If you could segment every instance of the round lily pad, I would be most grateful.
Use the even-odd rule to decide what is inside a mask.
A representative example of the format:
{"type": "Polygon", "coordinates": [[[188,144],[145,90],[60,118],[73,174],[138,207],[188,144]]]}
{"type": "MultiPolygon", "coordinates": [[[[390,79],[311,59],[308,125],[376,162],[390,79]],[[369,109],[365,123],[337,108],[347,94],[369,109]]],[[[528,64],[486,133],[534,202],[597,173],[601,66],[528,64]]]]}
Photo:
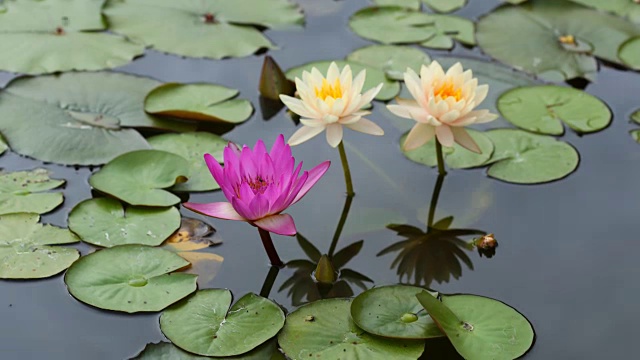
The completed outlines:
{"type": "Polygon", "coordinates": [[[413,340],[389,339],[369,334],[357,326],[351,319],[351,299],[338,298],[321,300],[302,306],[287,316],[285,326],[278,336],[278,341],[284,353],[294,360],[316,358],[350,360],[362,359],[375,360],[388,360],[417,359],[424,350],[424,342],[413,340]]]}
{"type": "Polygon", "coordinates": [[[57,188],[64,184],[65,180],[50,179],[48,170],[42,169],[36,169],[31,171],[21,171],[9,173],[4,173],[0,172],[0,214],[23,212],[43,214],[53,210],[64,201],[64,197],[61,192],[49,193],[42,193],[45,191],[57,188]]]}
{"type": "Polygon", "coordinates": [[[571,1],[592,7],[604,11],[613,13],[626,18],[635,23],[640,23],[640,6],[638,6],[638,2],[634,0],[609,0],[605,1],[597,0],[571,0],[571,1]]]}
{"type": "Polygon", "coordinates": [[[226,57],[241,57],[250,55],[263,48],[271,49],[275,47],[254,25],[269,27],[277,27],[303,23],[304,16],[296,5],[286,0],[273,0],[267,2],[263,0],[209,1],[189,0],[177,3],[172,0],[128,0],[126,1],[108,1],[104,11],[111,30],[142,42],[160,51],[192,57],[201,57],[218,59],[226,57]]]}
{"type": "Polygon", "coordinates": [[[196,290],[196,275],[170,272],[189,266],[189,262],[172,252],[158,248],[141,245],[122,245],[95,252],[81,258],[70,267],[65,276],[65,282],[70,293],[81,302],[103,309],[132,313],[137,312],[152,312],[159,311],[171,304],[183,298],[196,290]]]}
{"type": "Polygon", "coordinates": [[[420,301],[443,330],[460,355],[466,359],[490,360],[495,359],[516,359],[525,354],[533,344],[535,336],[532,326],[524,316],[511,307],[499,301],[481,296],[461,294],[462,295],[443,296],[441,302],[427,292],[423,292],[417,296],[420,301]]]}
{"type": "Polygon", "coordinates": [[[219,189],[219,186],[213,178],[203,158],[205,153],[209,153],[219,160],[223,160],[222,151],[227,146],[228,141],[217,135],[205,132],[192,132],[194,133],[168,134],[158,135],[148,139],[149,144],[155,149],[170,152],[185,158],[190,163],[190,169],[187,182],[177,184],[171,189],[177,191],[207,191],[219,189]]]}
{"type": "Polygon", "coordinates": [[[248,119],[254,110],[249,100],[237,99],[231,99],[239,95],[237,90],[214,84],[185,84],[169,83],[160,86],[152,90],[145,99],[145,111],[152,114],[169,116],[191,120],[198,120],[216,122],[240,123],[248,119]]]}
{"type": "Polygon", "coordinates": [[[421,0],[372,0],[372,2],[378,6],[398,6],[414,10],[419,10],[421,6],[421,0]]]}
{"type": "Polygon", "coordinates": [[[488,175],[501,180],[514,183],[531,184],[548,182],[564,178],[575,170],[579,163],[579,154],[572,146],[565,142],[559,141],[549,136],[538,135],[515,129],[495,129],[484,133],[494,143],[494,153],[486,164],[491,164],[488,170],[488,175]]]}
{"type": "Polygon", "coordinates": [[[504,118],[520,128],[533,132],[552,135],[560,135],[564,134],[563,122],[567,124],[570,128],[579,133],[590,133],[604,129],[610,124],[612,117],[611,111],[601,100],[583,91],[567,87],[549,85],[545,86],[522,87],[514,89],[504,93],[498,100],[497,107],[504,118]]]}
{"type": "Polygon", "coordinates": [[[468,0],[421,0],[430,8],[437,12],[444,13],[452,12],[461,8],[465,6],[468,0]]]}
{"type": "Polygon", "coordinates": [[[416,43],[425,41],[436,35],[436,29],[434,25],[434,19],[428,14],[397,6],[387,6],[383,7],[371,7],[362,9],[352,15],[349,21],[349,25],[354,32],[360,36],[367,39],[387,44],[416,43]]]}
{"type": "Polygon", "coordinates": [[[474,22],[468,19],[461,17],[449,15],[441,15],[435,14],[431,16],[435,30],[435,34],[427,40],[421,42],[420,45],[425,47],[437,49],[451,49],[455,44],[454,39],[466,45],[475,45],[475,27],[474,22]]]}
{"type": "Polygon", "coordinates": [[[79,240],[74,234],[67,230],[48,225],[39,224],[40,215],[29,213],[15,213],[0,216],[0,279],[30,279],[50,277],[63,271],[79,258],[79,253],[76,249],[51,245],[75,243],[79,240]]]}
{"type": "Polygon", "coordinates": [[[68,223],[69,229],[78,235],[84,241],[91,244],[106,247],[127,244],[139,244],[153,246],[159,245],[173,233],[180,225],[180,214],[176,207],[161,208],[129,207],[125,209],[118,200],[110,198],[99,198],[83,201],[74,208],[69,215],[68,223]]]}
{"type": "MultiPolygon", "coordinates": [[[[375,99],[384,101],[392,99],[400,92],[400,84],[396,81],[388,79],[383,71],[367,65],[358,63],[359,62],[337,60],[336,63],[341,70],[346,64],[350,66],[354,77],[362,70],[366,70],[366,79],[363,88],[363,92],[375,87],[382,82],[383,86],[375,99]]],[[[285,73],[288,79],[293,80],[297,77],[302,78],[303,71],[310,71],[315,66],[321,73],[326,74],[329,67],[333,61],[320,61],[318,62],[309,63],[290,69],[285,73]]]]}
{"type": "Polygon", "coordinates": [[[129,41],[123,37],[108,33],[101,33],[96,30],[106,29],[101,17],[101,10],[104,0],[49,0],[45,1],[7,1],[0,3],[3,9],[0,13],[0,69],[13,72],[32,74],[38,74],[77,70],[96,70],[112,68],[125,65],[144,52],[144,46],[129,41]]]}
{"type": "Polygon", "coordinates": [[[640,35],[640,27],[624,21],[612,15],[597,11],[569,1],[541,0],[532,0],[520,5],[504,5],[481,18],[477,24],[477,39],[484,52],[498,60],[529,73],[535,74],[552,81],[562,81],[579,77],[593,79],[598,69],[595,57],[619,64],[618,51],[621,45],[631,37],[640,35]],[[593,48],[592,52],[574,51],[571,46],[578,46],[582,43],[589,43],[593,48]],[[526,34],[515,39],[512,34],[526,34]]]}
{"type": "MultiPolygon", "coordinates": [[[[453,169],[459,169],[476,167],[485,164],[491,157],[494,150],[494,146],[491,140],[481,132],[467,128],[467,131],[482,151],[480,154],[470,151],[455,143],[453,147],[443,147],[443,153],[446,165],[453,169]]],[[[402,150],[403,154],[409,159],[415,162],[423,164],[432,167],[437,166],[437,156],[435,146],[435,138],[416,149],[408,151],[402,150]]],[[[400,140],[401,145],[404,142],[408,133],[405,133],[400,140]]]]}
{"type": "Polygon", "coordinates": [[[281,308],[270,300],[251,293],[242,297],[231,307],[232,298],[231,291],[224,289],[209,289],[198,291],[192,296],[164,311],[160,318],[161,329],[165,336],[176,345],[183,349],[196,354],[208,356],[230,356],[244,354],[264,343],[278,333],[284,324],[285,316],[281,308]]]}
{"type": "Polygon", "coordinates": [[[115,197],[131,205],[150,206],[171,206],[180,202],[180,198],[163,189],[171,187],[177,183],[184,182],[190,170],[188,161],[182,157],[168,152],[156,150],[141,150],[124,154],[116,158],[107,164],[99,171],[93,174],[88,182],[97,190],[115,197]]]}
{"type": "MultiPolygon", "coordinates": [[[[165,342],[147,344],[143,351],[131,360],[193,360],[222,359],[218,357],[203,357],[189,353],[170,343],[165,342]]],[[[224,359],[235,360],[273,360],[284,359],[279,352],[277,348],[277,342],[273,340],[264,343],[248,353],[236,356],[224,357],[224,359]]]]}
{"type": "Polygon", "coordinates": [[[362,48],[356,50],[347,56],[346,60],[356,62],[370,66],[383,71],[389,79],[402,81],[408,67],[419,73],[422,65],[431,63],[431,58],[427,53],[417,48],[406,46],[384,45],[373,45],[362,48]]]}
{"type": "MultiPolygon", "coordinates": [[[[640,36],[629,39],[620,47],[618,55],[624,64],[631,68],[636,70],[640,70],[640,36]]],[[[636,7],[640,8],[637,4],[636,7]]]]}
{"type": "Polygon", "coordinates": [[[419,287],[403,285],[375,287],[362,293],[355,298],[351,305],[351,315],[354,322],[361,328],[369,333],[385,337],[405,339],[425,339],[445,336],[415,297],[425,289],[419,287]]]}

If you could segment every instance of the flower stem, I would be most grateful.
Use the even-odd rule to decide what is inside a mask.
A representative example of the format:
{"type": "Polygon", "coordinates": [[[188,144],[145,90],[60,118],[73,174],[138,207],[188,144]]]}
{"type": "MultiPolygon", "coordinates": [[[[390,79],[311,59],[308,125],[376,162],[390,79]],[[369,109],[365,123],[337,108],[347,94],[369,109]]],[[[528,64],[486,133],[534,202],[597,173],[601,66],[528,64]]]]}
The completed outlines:
{"type": "Polygon", "coordinates": [[[352,182],[351,175],[348,162],[345,151],[343,142],[341,141],[338,146],[338,148],[343,168],[346,186],[347,196],[351,197],[355,195],[352,182]]]}
{"type": "Polygon", "coordinates": [[[427,225],[427,232],[432,226],[434,221],[435,213],[439,197],[442,187],[446,172],[445,174],[440,174],[438,177],[432,194],[428,216],[427,225]]]}
{"type": "Polygon", "coordinates": [[[334,234],[330,247],[328,254],[328,258],[329,256],[330,260],[333,256],[342,231],[346,221],[351,205],[353,198],[353,196],[348,195],[345,202],[340,219],[334,234]]]}
{"type": "Polygon", "coordinates": [[[279,257],[275,248],[269,232],[260,228],[258,228],[259,233],[264,247],[270,260],[272,266],[281,267],[285,266],[279,257]]]}
{"type": "Polygon", "coordinates": [[[260,292],[260,296],[267,298],[269,297],[271,291],[279,272],[280,268],[281,267],[275,266],[271,266],[267,275],[264,282],[260,292]]]}
{"type": "Polygon", "coordinates": [[[442,146],[436,137],[435,142],[437,157],[438,171],[439,175],[446,175],[447,173],[445,169],[443,155],[442,146]]]}

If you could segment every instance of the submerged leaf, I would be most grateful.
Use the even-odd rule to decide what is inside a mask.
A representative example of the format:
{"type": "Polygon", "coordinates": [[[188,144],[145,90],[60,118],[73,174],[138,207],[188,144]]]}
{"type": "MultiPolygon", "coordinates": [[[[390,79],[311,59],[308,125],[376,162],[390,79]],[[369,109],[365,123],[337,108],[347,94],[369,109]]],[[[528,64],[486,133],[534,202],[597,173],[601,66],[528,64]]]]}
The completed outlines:
{"type": "Polygon", "coordinates": [[[54,189],[61,186],[66,182],[62,180],[51,179],[49,171],[42,169],[36,169],[31,171],[21,171],[9,173],[4,173],[0,172],[0,214],[16,213],[21,212],[43,214],[53,210],[63,202],[64,198],[62,192],[48,193],[42,193],[45,191],[54,189]]]}

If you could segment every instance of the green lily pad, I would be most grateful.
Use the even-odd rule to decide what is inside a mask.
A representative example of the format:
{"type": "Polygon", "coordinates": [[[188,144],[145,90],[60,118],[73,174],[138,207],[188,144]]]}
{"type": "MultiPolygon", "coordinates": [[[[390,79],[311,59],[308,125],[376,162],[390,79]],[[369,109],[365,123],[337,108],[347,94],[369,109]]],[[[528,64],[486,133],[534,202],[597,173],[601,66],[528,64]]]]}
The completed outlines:
{"type": "Polygon", "coordinates": [[[176,117],[191,120],[196,120],[216,122],[223,122],[236,124],[248,120],[254,109],[248,100],[238,99],[231,99],[238,95],[238,90],[228,88],[223,86],[211,84],[187,84],[169,83],[160,86],[152,90],[145,99],[145,111],[152,114],[176,117]]]}
{"type": "Polygon", "coordinates": [[[125,209],[119,201],[111,198],[98,198],[84,201],[74,207],[69,216],[68,223],[69,229],[78,235],[85,242],[100,246],[107,247],[126,244],[139,244],[153,246],[158,246],[172,234],[180,225],[180,212],[174,207],[157,209],[140,207],[129,207],[125,209]]]}
{"type": "Polygon", "coordinates": [[[51,193],[41,193],[44,191],[51,190],[62,186],[65,182],[64,180],[50,179],[48,170],[42,169],[36,169],[31,171],[21,171],[9,173],[4,173],[0,172],[0,215],[4,214],[22,212],[42,214],[52,211],[64,201],[64,197],[61,192],[51,193]]]}
{"type": "Polygon", "coordinates": [[[373,3],[377,5],[378,6],[397,6],[406,8],[414,10],[419,10],[421,6],[421,0],[373,0],[373,3]]]}
{"type": "Polygon", "coordinates": [[[604,1],[600,0],[570,0],[577,3],[578,3],[601,10],[613,13],[619,16],[624,17],[635,23],[640,23],[640,6],[638,6],[638,2],[633,0],[608,0],[604,1]]]}
{"type": "Polygon", "coordinates": [[[270,300],[251,293],[242,297],[231,307],[232,298],[231,291],[224,289],[209,289],[198,291],[192,296],[164,311],[160,318],[161,330],[168,339],[181,348],[196,354],[208,356],[232,356],[247,353],[276,335],[284,325],[285,315],[281,308],[270,300]]]}
{"type": "Polygon", "coordinates": [[[361,37],[386,44],[417,43],[428,40],[436,35],[435,20],[428,14],[396,6],[390,6],[386,7],[371,7],[362,9],[351,16],[349,23],[350,28],[361,37]]]}
{"type": "Polygon", "coordinates": [[[160,51],[186,56],[218,59],[226,57],[241,57],[250,55],[263,48],[270,49],[275,47],[254,25],[273,27],[301,24],[304,18],[298,6],[286,0],[274,0],[267,2],[260,0],[210,1],[188,0],[177,3],[172,0],[129,0],[125,1],[109,0],[104,10],[108,20],[110,30],[123,34],[135,40],[140,41],[160,51]]]}
{"type": "Polygon", "coordinates": [[[71,264],[79,258],[79,253],[76,249],[49,245],[76,243],[79,239],[68,230],[48,225],[39,224],[39,215],[31,213],[15,213],[0,216],[0,279],[32,279],[49,277],[57,274],[68,268],[71,264]]]}
{"type": "Polygon", "coordinates": [[[76,70],[96,70],[107,69],[125,65],[144,52],[144,47],[119,36],[108,33],[101,33],[96,31],[106,29],[101,17],[101,10],[104,0],[51,0],[43,1],[28,0],[24,1],[6,1],[1,4],[4,10],[0,12],[0,69],[17,73],[40,74],[76,70]]]}
{"type": "Polygon", "coordinates": [[[420,49],[406,46],[384,45],[374,45],[361,48],[356,50],[347,56],[347,61],[352,61],[367,65],[383,71],[389,79],[403,81],[406,70],[410,68],[419,73],[422,65],[427,65],[431,63],[431,59],[429,55],[420,49]]]}
{"type": "Polygon", "coordinates": [[[354,360],[359,359],[378,360],[395,359],[393,360],[417,359],[424,350],[424,341],[388,339],[369,334],[358,327],[351,319],[351,299],[340,298],[320,300],[303,306],[288,315],[283,329],[278,336],[278,341],[284,353],[292,359],[296,360],[316,358],[331,359],[354,360]]]}
{"type": "MultiPolygon", "coordinates": [[[[170,343],[166,342],[149,343],[141,353],[130,360],[194,360],[217,359],[222,359],[218,357],[203,357],[189,353],[170,343]]],[[[248,353],[242,355],[227,357],[223,359],[235,360],[275,360],[284,359],[278,350],[276,341],[271,340],[264,343],[248,353]]]]}
{"type": "Polygon", "coordinates": [[[115,197],[131,205],[150,206],[171,206],[180,202],[180,198],[163,189],[169,188],[186,180],[190,170],[188,161],[182,157],[169,152],[154,150],[140,150],[121,155],[107,164],[99,171],[93,174],[89,180],[90,185],[97,190],[115,197]]]}
{"type": "Polygon", "coordinates": [[[6,142],[2,136],[0,134],[0,155],[4,153],[8,148],[8,146],[6,142]]]}
{"type": "MultiPolygon", "coordinates": [[[[635,70],[640,70],[640,36],[630,39],[621,45],[618,55],[622,62],[629,67],[635,70]]],[[[640,6],[636,5],[639,10],[640,6]]]]}
{"type": "Polygon", "coordinates": [[[567,87],[549,85],[517,88],[504,93],[498,100],[497,107],[504,118],[520,128],[533,132],[552,135],[560,135],[564,134],[563,122],[577,133],[589,133],[599,131],[605,128],[610,124],[612,117],[611,111],[600,99],[583,91],[567,87]]]}
{"type": "MultiPolygon", "coordinates": [[[[453,169],[460,169],[476,167],[485,164],[491,157],[494,150],[494,146],[491,140],[481,132],[471,129],[467,129],[470,136],[475,140],[482,152],[480,155],[464,148],[456,143],[453,147],[443,147],[443,153],[446,165],[453,169]]],[[[437,166],[437,158],[435,146],[435,138],[420,147],[409,151],[401,150],[406,157],[412,161],[432,167],[437,166]]],[[[408,134],[407,132],[400,138],[400,143],[403,144],[408,134]]]]}
{"type": "MultiPolygon", "coordinates": [[[[386,101],[394,98],[400,91],[400,84],[396,81],[388,79],[383,71],[367,65],[358,63],[359,62],[337,60],[336,63],[341,70],[346,64],[350,66],[354,76],[356,76],[361,70],[366,70],[366,79],[363,88],[363,92],[375,87],[379,84],[383,82],[383,87],[376,97],[377,100],[386,101]]],[[[326,74],[329,67],[333,61],[320,61],[309,63],[289,69],[286,73],[287,78],[293,81],[296,77],[301,78],[303,71],[310,71],[315,66],[321,73],[326,74]]]]}
{"type": "Polygon", "coordinates": [[[484,52],[498,60],[529,73],[535,74],[552,81],[562,81],[579,77],[593,79],[597,71],[596,57],[619,64],[618,48],[631,37],[640,35],[640,26],[625,22],[614,16],[604,13],[567,1],[545,0],[533,0],[517,6],[509,5],[502,6],[480,19],[477,25],[477,39],[484,52]],[[563,45],[572,44],[572,39],[576,45],[585,41],[593,46],[593,53],[586,53],[569,50],[563,45]],[[513,34],[526,34],[515,39],[513,34]]]}
{"type": "Polygon", "coordinates": [[[355,298],[351,305],[351,316],[356,325],[369,333],[389,338],[412,339],[425,339],[444,336],[435,323],[417,300],[415,295],[425,290],[419,287],[402,285],[375,287],[362,293],[355,298]]]}
{"type": "Polygon", "coordinates": [[[95,252],[79,259],[66,271],[65,282],[70,294],[80,301],[99,308],[130,313],[139,312],[152,312],[159,311],[190,294],[196,290],[196,275],[177,273],[169,274],[190,264],[173,252],[158,248],[141,245],[122,245],[95,252]]]}
{"type": "Polygon", "coordinates": [[[459,9],[465,6],[468,0],[421,0],[430,8],[437,12],[444,13],[448,13],[459,9]]]}
{"type": "Polygon", "coordinates": [[[475,45],[475,25],[472,21],[462,17],[447,15],[435,15],[430,15],[434,22],[434,26],[436,31],[434,35],[425,41],[421,42],[420,45],[425,47],[437,49],[449,49],[453,48],[455,44],[454,39],[466,45],[475,45]]]}
{"type": "Polygon", "coordinates": [[[638,109],[630,116],[631,120],[638,124],[640,124],[640,109],[638,109]]]}
{"type": "Polygon", "coordinates": [[[486,164],[491,164],[488,170],[488,175],[497,179],[513,183],[530,184],[549,182],[563,178],[575,171],[579,163],[579,154],[570,144],[557,140],[553,137],[533,134],[525,131],[512,129],[495,129],[484,133],[494,143],[494,153],[486,164]]]}
{"type": "Polygon", "coordinates": [[[442,296],[442,303],[426,291],[416,296],[418,299],[444,331],[451,342],[461,356],[467,359],[489,360],[496,359],[516,359],[525,354],[532,347],[535,336],[532,326],[524,316],[506,304],[489,298],[473,295],[463,295],[442,296]]]}
{"type": "Polygon", "coordinates": [[[203,158],[204,154],[208,153],[212,155],[221,162],[223,158],[222,151],[227,146],[228,141],[217,135],[205,132],[192,132],[194,133],[168,134],[158,135],[148,139],[149,144],[155,149],[170,152],[185,158],[190,163],[190,169],[187,182],[177,184],[171,189],[175,191],[192,191],[190,192],[215,190],[220,188],[212,176],[203,158]]]}
{"type": "Polygon", "coordinates": [[[638,143],[640,143],[640,130],[634,130],[630,132],[630,133],[633,139],[638,143]]]}

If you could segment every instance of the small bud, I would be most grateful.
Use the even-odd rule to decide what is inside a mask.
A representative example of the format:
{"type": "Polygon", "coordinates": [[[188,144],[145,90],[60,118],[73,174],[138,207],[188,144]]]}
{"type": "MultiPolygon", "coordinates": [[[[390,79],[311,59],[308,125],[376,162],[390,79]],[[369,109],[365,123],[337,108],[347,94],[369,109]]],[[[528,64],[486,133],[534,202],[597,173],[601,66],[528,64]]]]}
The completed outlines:
{"type": "Polygon", "coordinates": [[[414,313],[406,313],[401,316],[401,321],[404,323],[410,323],[414,322],[418,320],[418,316],[414,313]]]}
{"type": "Polygon", "coordinates": [[[498,243],[493,234],[492,233],[476,239],[473,242],[479,253],[481,256],[485,255],[488,259],[495,255],[496,249],[498,247],[498,243]]]}
{"type": "Polygon", "coordinates": [[[573,35],[566,35],[562,36],[559,36],[558,40],[563,44],[570,45],[577,45],[575,38],[573,35]]]}
{"type": "Polygon", "coordinates": [[[314,276],[317,282],[325,284],[333,284],[336,280],[336,273],[333,265],[331,261],[327,255],[323,255],[319,260],[315,271],[314,276]]]}

